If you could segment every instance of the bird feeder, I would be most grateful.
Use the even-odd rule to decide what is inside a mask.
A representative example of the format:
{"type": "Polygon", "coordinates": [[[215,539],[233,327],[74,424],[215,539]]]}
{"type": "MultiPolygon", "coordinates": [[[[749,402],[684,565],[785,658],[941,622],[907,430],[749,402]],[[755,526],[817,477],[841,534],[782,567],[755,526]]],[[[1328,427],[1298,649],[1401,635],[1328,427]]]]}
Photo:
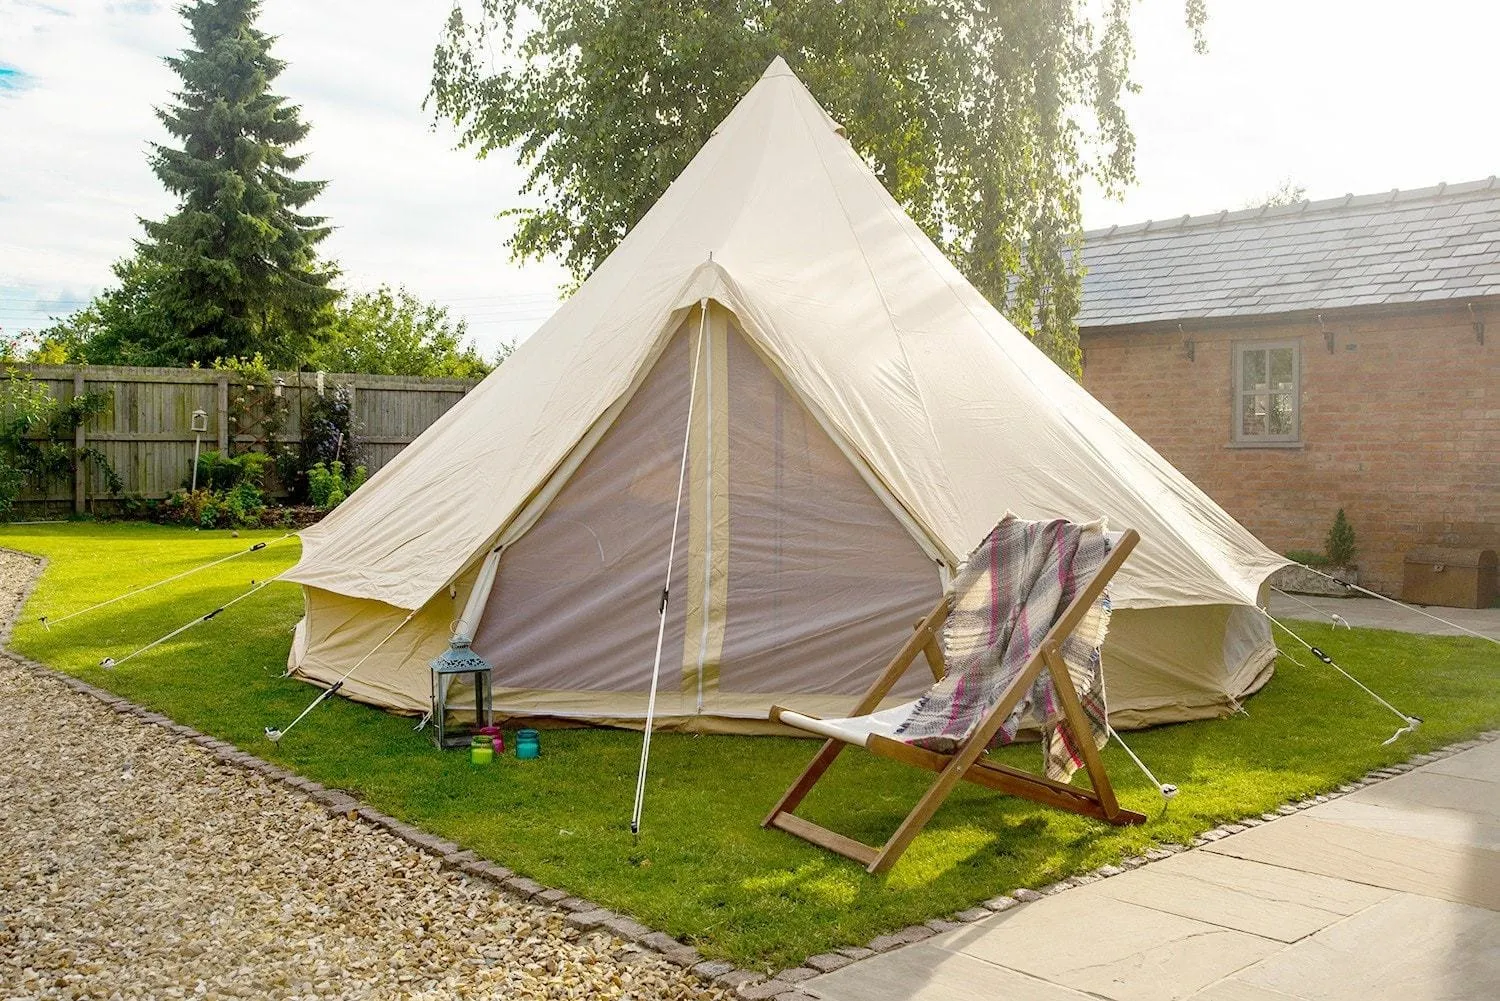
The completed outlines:
{"type": "Polygon", "coordinates": [[[196,493],[199,459],[201,448],[201,436],[208,430],[207,413],[204,409],[195,409],[191,415],[190,428],[195,434],[195,443],[193,465],[191,475],[191,490],[196,493]]]}
{"type": "Polygon", "coordinates": [[[434,744],[441,749],[469,747],[473,736],[482,728],[492,724],[491,665],[470,648],[471,639],[455,635],[446,651],[430,663],[432,678],[431,720],[434,744]],[[450,704],[450,696],[456,694],[465,701],[465,689],[473,689],[473,710],[464,705],[450,704]],[[472,712],[473,722],[466,726],[450,717],[467,716],[472,712]]]}

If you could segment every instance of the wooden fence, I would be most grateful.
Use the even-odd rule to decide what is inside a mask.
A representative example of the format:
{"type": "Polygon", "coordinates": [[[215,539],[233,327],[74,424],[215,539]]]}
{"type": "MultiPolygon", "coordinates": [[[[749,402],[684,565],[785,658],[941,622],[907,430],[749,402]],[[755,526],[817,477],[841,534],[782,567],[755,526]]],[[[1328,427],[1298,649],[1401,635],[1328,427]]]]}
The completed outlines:
{"type": "MultiPolygon", "coordinates": [[[[204,450],[249,446],[261,438],[258,432],[245,433],[231,421],[231,401],[248,391],[235,372],[190,369],[83,366],[20,365],[15,368],[50,389],[55,398],[66,399],[88,392],[106,392],[112,405],[77,430],[74,447],[97,449],[125,483],[120,494],[159,499],[185,484],[191,474],[196,440],[204,450]],[[207,430],[196,436],[192,428],[193,412],[205,411],[207,430]]],[[[365,464],[371,473],[383,466],[478,384],[469,380],[368,375],[274,372],[276,390],[289,406],[279,440],[294,445],[299,442],[303,403],[315,394],[341,386],[349,388],[365,464]]],[[[45,495],[33,490],[23,493],[18,506],[24,518],[73,510],[81,513],[94,504],[113,506],[114,501],[97,470],[80,466],[72,484],[55,484],[45,495]]],[[[262,396],[269,387],[255,387],[262,396]]]]}

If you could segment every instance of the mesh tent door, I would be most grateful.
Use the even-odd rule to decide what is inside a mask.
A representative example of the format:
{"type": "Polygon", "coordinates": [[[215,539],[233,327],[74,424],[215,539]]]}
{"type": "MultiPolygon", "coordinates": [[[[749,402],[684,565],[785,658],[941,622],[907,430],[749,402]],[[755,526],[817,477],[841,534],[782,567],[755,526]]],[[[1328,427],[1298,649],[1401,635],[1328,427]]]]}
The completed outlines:
{"type": "MultiPolygon", "coordinates": [[[[535,524],[504,552],[473,646],[493,664],[496,712],[598,718],[643,716],[658,627],[657,610],[664,579],[688,408],[691,347],[699,324],[689,316],[623,410],[535,524]]],[[[663,665],[680,661],[683,638],[682,603],[674,599],[669,610],[663,665]]],[[[685,578],[687,511],[679,527],[673,590],[685,578]]],[[[667,717],[679,712],[670,680],[663,687],[658,710],[667,717]]]]}
{"type": "MultiPolygon", "coordinates": [[[[938,570],[807,411],[770,371],[721,307],[714,306],[704,335],[664,650],[657,713],[664,721],[716,718],[764,720],[773,701],[820,713],[844,713],[942,593],[938,570]]],[[[656,637],[656,609],[663,580],[699,324],[694,310],[624,409],[532,528],[506,549],[473,646],[494,665],[496,712],[629,722],[643,718],[656,637]]],[[[898,695],[911,698],[925,689],[921,672],[911,672],[898,695]]]]}
{"type": "MultiPolygon", "coordinates": [[[[709,650],[704,657],[706,710],[727,715],[763,714],[771,702],[844,714],[941,595],[940,572],[801,403],[766,366],[757,352],[737,330],[726,334],[728,515],[727,622],[717,663],[709,650]]],[[[896,695],[913,698],[932,682],[921,668],[910,671],[896,695]]]]}

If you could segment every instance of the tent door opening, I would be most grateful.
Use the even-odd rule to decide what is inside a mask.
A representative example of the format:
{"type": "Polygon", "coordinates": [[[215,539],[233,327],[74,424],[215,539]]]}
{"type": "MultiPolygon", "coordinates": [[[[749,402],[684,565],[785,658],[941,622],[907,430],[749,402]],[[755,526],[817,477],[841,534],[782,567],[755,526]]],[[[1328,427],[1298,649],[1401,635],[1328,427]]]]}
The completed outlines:
{"type": "Polygon", "coordinates": [[[674,562],[663,662],[679,664],[680,684],[662,683],[656,713],[664,725],[703,717],[764,718],[771,701],[790,701],[814,712],[846,707],[942,591],[935,565],[802,404],[764,363],[727,309],[710,303],[695,394],[689,391],[701,313],[691,309],[620,415],[527,532],[507,544],[475,636],[474,648],[494,664],[497,713],[584,717],[631,724],[644,716],[683,439],[683,415],[689,416],[687,485],[674,562]]]}

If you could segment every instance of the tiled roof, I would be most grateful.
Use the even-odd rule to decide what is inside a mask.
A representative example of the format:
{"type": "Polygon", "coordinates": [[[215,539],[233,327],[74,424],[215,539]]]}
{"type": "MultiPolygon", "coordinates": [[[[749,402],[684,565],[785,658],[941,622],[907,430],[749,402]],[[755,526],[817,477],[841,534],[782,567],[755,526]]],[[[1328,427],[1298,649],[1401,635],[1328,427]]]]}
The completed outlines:
{"type": "Polygon", "coordinates": [[[1500,184],[1494,176],[1477,182],[1317,201],[1116,227],[1085,233],[1083,259],[1087,268],[1078,323],[1086,327],[1445,300],[1500,294],[1500,184]]]}

